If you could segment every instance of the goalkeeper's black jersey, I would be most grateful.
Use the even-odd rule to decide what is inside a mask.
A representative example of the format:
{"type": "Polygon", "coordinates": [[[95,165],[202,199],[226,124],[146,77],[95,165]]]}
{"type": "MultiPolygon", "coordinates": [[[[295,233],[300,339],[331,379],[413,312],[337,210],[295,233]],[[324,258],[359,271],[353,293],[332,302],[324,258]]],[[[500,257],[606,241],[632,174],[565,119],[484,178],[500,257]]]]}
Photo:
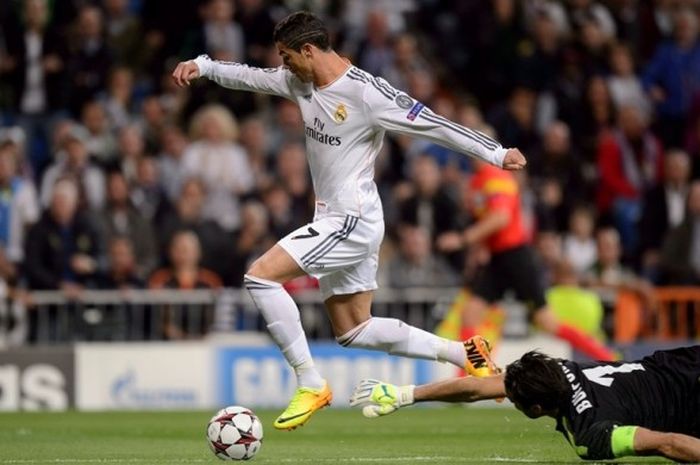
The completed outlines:
{"type": "Polygon", "coordinates": [[[564,434],[582,458],[591,459],[613,459],[611,440],[613,428],[620,426],[636,426],[664,432],[676,432],[700,437],[700,346],[665,351],[659,351],[639,361],[611,363],[579,363],[562,360],[562,368],[573,390],[572,398],[560,409],[561,414],[557,419],[557,429],[564,434]]]}

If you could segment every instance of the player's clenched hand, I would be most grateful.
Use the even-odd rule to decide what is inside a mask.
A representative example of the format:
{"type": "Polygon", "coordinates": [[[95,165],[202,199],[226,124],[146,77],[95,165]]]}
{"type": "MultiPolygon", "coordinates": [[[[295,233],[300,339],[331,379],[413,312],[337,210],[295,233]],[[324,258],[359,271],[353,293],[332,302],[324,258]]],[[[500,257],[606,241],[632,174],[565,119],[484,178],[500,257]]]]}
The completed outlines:
{"type": "Polygon", "coordinates": [[[350,405],[354,407],[362,407],[363,415],[368,418],[374,418],[392,413],[402,406],[413,404],[413,390],[414,386],[397,386],[372,379],[365,379],[355,389],[350,399],[350,405]]]}
{"type": "Polygon", "coordinates": [[[190,84],[190,81],[199,77],[200,75],[199,68],[193,60],[188,61],[180,62],[176,67],[172,74],[173,79],[178,86],[183,87],[190,84]]]}
{"type": "Polygon", "coordinates": [[[525,156],[521,153],[519,149],[508,149],[504,158],[503,163],[503,169],[508,170],[520,170],[524,168],[527,163],[525,156]]]}

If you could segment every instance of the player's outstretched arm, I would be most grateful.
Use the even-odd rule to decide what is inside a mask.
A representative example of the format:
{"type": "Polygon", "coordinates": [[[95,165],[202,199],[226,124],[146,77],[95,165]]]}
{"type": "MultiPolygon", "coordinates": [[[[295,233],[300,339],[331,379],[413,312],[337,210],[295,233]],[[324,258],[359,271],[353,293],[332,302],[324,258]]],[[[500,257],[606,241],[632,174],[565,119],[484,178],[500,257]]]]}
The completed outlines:
{"type": "Polygon", "coordinates": [[[364,380],[357,386],[350,400],[351,406],[362,407],[364,415],[369,418],[374,418],[387,415],[401,408],[417,402],[438,401],[455,403],[466,402],[473,402],[481,400],[502,398],[506,395],[503,380],[504,374],[494,376],[482,378],[473,377],[455,378],[419,386],[396,386],[392,384],[372,379],[364,380]]]}
{"type": "Polygon", "coordinates": [[[474,402],[482,400],[505,398],[504,373],[483,378],[472,376],[450,379],[419,386],[414,389],[414,402],[432,401],[451,402],[451,403],[474,402]]]}
{"type": "Polygon", "coordinates": [[[519,170],[525,167],[526,159],[518,149],[502,147],[500,143],[485,134],[457,123],[435,113],[423,104],[391,86],[384,80],[356,70],[354,77],[366,83],[363,98],[366,114],[382,129],[427,139],[461,153],[467,154],[507,170],[519,170]]]}
{"type": "Polygon", "coordinates": [[[634,437],[634,452],[638,455],[659,455],[679,462],[696,463],[700,462],[700,439],[687,435],[675,433],[667,433],[659,432],[640,427],[636,429],[634,437]]]}
{"type": "Polygon", "coordinates": [[[294,92],[293,87],[300,84],[289,71],[281,67],[275,68],[259,68],[233,62],[223,62],[212,60],[206,55],[201,55],[194,59],[182,62],[177,65],[172,75],[177,85],[182,86],[189,85],[191,80],[201,77],[205,77],[224,87],[236,90],[250,91],[280,96],[294,100],[294,92]]]}

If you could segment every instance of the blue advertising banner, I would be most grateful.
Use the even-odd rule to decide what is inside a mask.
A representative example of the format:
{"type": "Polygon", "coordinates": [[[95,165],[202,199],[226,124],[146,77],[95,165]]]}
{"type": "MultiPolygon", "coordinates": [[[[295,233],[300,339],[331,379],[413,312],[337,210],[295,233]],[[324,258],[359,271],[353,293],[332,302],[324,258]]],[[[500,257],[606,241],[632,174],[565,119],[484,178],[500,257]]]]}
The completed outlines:
{"type": "MultiPolygon", "coordinates": [[[[217,351],[215,372],[218,378],[217,398],[219,405],[243,405],[249,407],[285,407],[297,386],[294,374],[277,348],[271,347],[222,347],[217,351]]],[[[311,350],[315,363],[322,375],[328,380],[334,395],[333,406],[347,406],[349,397],[357,383],[364,378],[375,378],[389,380],[398,384],[418,384],[431,381],[437,362],[411,359],[393,356],[380,352],[342,348],[334,343],[312,345],[311,350]]]]}

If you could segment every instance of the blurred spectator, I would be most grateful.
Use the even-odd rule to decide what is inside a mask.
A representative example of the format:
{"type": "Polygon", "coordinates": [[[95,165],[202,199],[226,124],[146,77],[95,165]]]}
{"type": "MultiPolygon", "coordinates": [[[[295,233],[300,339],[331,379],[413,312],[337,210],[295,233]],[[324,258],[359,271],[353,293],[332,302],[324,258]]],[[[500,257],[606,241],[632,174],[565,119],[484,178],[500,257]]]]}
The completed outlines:
{"type": "Polygon", "coordinates": [[[98,230],[103,244],[102,249],[108,252],[108,246],[116,237],[124,237],[132,244],[137,262],[135,272],[143,279],[158,265],[158,253],[155,235],[151,223],[138,213],[130,202],[128,185],[122,173],[116,171],[109,174],[107,180],[107,201],[104,209],[96,215],[98,230]]]}
{"type": "Polygon", "coordinates": [[[664,240],[662,245],[660,261],[661,280],[663,284],[680,285],[700,285],[700,181],[693,181],[688,188],[687,207],[687,213],[682,223],[669,231],[664,240]]]}
{"type": "Polygon", "coordinates": [[[136,181],[137,175],[138,163],[140,159],[146,157],[146,150],[145,141],[141,129],[134,124],[123,127],[119,130],[118,145],[119,143],[119,158],[116,165],[110,168],[116,168],[123,172],[129,182],[131,183],[136,181]]]}
{"type": "Polygon", "coordinates": [[[408,93],[417,100],[423,102],[432,102],[436,96],[438,89],[438,84],[435,75],[428,70],[422,69],[413,69],[408,76],[408,93]]]}
{"type": "Polygon", "coordinates": [[[79,207],[97,210],[104,206],[105,196],[105,179],[102,171],[90,161],[86,145],[88,136],[87,131],[79,125],[73,125],[65,135],[62,144],[65,154],[56,153],[56,160],[46,171],[42,179],[40,193],[42,205],[46,207],[51,203],[54,187],[58,180],[68,178],[72,179],[77,185],[79,190],[79,207]]]}
{"type": "Polygon", "coordinates": [[[178,231],[185,230],[193,231],[198,237],[202,250],[202,265],[219,273],[224,279],[231,275],[226,272],[230,264],[229,259],[232,242],[229,235],[214,221],[204,217],[203,212],[206,194],[204,184],[199,180],[194,178],[187,180],[183,183],[179,198],[175,204],[173,210],[165,214],[159,224],[158,238],[162,246],[161,255],[163,261],[167,261],[168,255],[167,246],[178,231]]]}
{"type": "Polygon", "coordinates": [[[606,78],[611,98],[617,108],[621,108],[628,105],[637,105],[643,115],[650,115],[651,107],[641,81],[635,71],[634,59],[628,46],[621,44],[616,44],[610,48],[609,57],[609,66],[612,74],[606,78]]]}
{"type": "Polygon", "coordinates": [[[521,63],[520,58],[529,59],[535,53],[534,46],[525,36],[523,16],[523,3],[516,0],[495,0],[484,4],[485,12],[482,25],[482,31],[479,38],[480,46],[475,47],[472,53],[475,55],[475,67],[478,63],[482,76],[473,88],[474,95],[478,95],[481,102],[489,106],[495,101],[500,100],[503,95],[508,95],[515,84],[523,84],[537,87],[541,83],[525,82],[519,79],[518,67],[521,63]]]}
{"type": "MultiPolygon", "coordinates": [[[[151,289],[217,289],[222,287],[221,279],[215,273],[200,266],[201,251],[199,239],[192,231],[181,231],[173,236],[169,249],[170,267],[157,270],[149,279],[148,286],[151,289]]],[[[212,318],[210,309],[201,306],[189,311],[187,306],[178,305],[166,307],[163,312],[162,326],[164,335],[168,339],[181,339],[197,335],[201,335],[208,331],[212,318]]]]}
{"type": "Polygon", "coordinates": [[[276,170],[277,178],[276,183],[285,188],[291,200],[290,209],[290,213],[295,221],[295,228],[307,223],[311,221],[314,213],[314,205],[315,198],[312,189],[304,145],[289,143],[282,146],[276,156],[276,170]]]}
{"type": "Polygon", "coordinates": [[[415,36],[405,33],[394,37],[393,46],[392,60],[382,65],[380,74],[394,87],[401,90],[407,90],[409,87],[409,78],[412,71],[429,69],[429,65],[418,52],[417,42],[415,36]]]}
{"type": "Polygon", "coordinates": [[[690,154],[692,170],[692,178],[695,179],[700,178],[700,114],[698,116],[691,126],[688,133],[685,146],[689,154],[690,154]]]}
{"type": "Polygon", "coordinates": [[[460,284],[460,277],[448,264],[443,258],[434,254],[432,250],[430,235],[426,229],[420,226],[406,226],[401,227],[399,231],[399,247],[398,254],[387,264],[387,271],[388,285],[393,288],[432,287],[450,287],[460,284]]]}
{"type": "MultiPolygon", "coordinates": [[[[280,239],[292,231],[309,222],[309,217],[306,213],[302,218],[293,216],[294,210],[292,206],[292,199],[289,192],[285,188],[278,184],[274,184],[262,192],[262,200],[269,216],[270,233],[276,238],[280,239]]],[[[242,221],[242,228],[246,227],[244,221],[242,221]]]]}
{"type": "Polygon", "coordinates": [[[298,143],[305,144],[304,122],[300,110],[296,104],[286,99],[277,102],[275,109],[274,124],[268,125],[267,140],[268,138],[268,149],[273,153],[279,150],[280,147],[286,143],[298,143]]]}
{"type": "MultiPolygon", "coordinates": [[[[255,201],[249,201],[244,204],[242,208],[242,227],[238,232],[234,244],[234,252],[232,261],[231,280],[228,284],[238,288],[242,287],[244,274],[251,264],[256,259],[269,249],[279,237],[274,237],[270,234],[268,214],[265,206],[255,201]]],[[[285,235],[293,229],[284,232],[285,235]]]]}
{"type": "Polygon", "coordinates": [[[542,270],[541,282],[545,289],[549,288],[554,284],[556,271],[563,258],[562,239],[561,235],[555,231],[547,230],[539,232],[535,239],[535,248],[542,270]]]}
{"type": "Polygon", "coordinates": [[[104,103],[106,112],[111,126],[120,129],[129,124],[131,120],[132,102],[134,82],[133,73],[130,68],[123,66],[116,66],[109,74],[107,86],[103,94],[101,99],[104,103]]]}
{"type": "Polygon", "coordinates": [[[105,86],[107,79],[107,74],[113,63],[113,55],[105,40],[102,10],[95,6],[86,5],[80,8],[76,22],[76,30],[71,45],[67,68],[70,85],[70,110],[74,115],[78,115],[84,103],[93,98],[105,86]]]}
{"type": "Polygon", "coordinates": [[[121,290],[134,289],[140,289],[145,287],[145,282],[141,276],[137,273],[137,267],[135,254],[133,244],[127,237],[119,236],[115,236],[110,239],[107,248],[108,254],[106,268],[104,272],[100,274],[97,280],[97,287],[100,289],[117,289],[121,290]]]}
{"type": "Polygon", "coordinates": [[[267,52],[273,45],[272,38],[275,24],[268,9],[265,0],[238,0],[235,14],[237,24],[238,22],[242,29],[246,44],[246,57],[245,61],[252,66],[264,66],[267,52]]]}
{"type": "Polygon", "coordinates": [[[563,248],[564,258],[570,265],[577,275],[581,276],[594,265],[597,260],[597,248],[595,239],[593,234],[595,229],[595,219],[593,211],[587,207],[577,207],[572,212],[569,218],[569,227],[563,239],[563,248]]]}
{"type": "Polygon", "coordinates": [[[597,260],[584,277],[584,282],[598,292],[606,303],[613,305],[615,301],[617,291],[623,289],[637,290],[641,292],[647,290],[647,284],[636,275],[633,270],[623,265],[621,260],[622,250],[620,235],[614,228],[602,228],[597,233],[597,260]]]}
{"type": "Polygon", "coordinates": [[[234,231],[240,227],[239,196],[247,193],[254,185],[254,178],[245,151],[236,142],[238,138],[238,129],[236,121],[228,110],[218,105],[209,105],[199,110],[192,120],[190,131],[193,142],[185,151],[183,161],[184,172],[189,176],[199,177],[205,184],[207,191],[207,199],[204,210],[205,217],[215,220],[227,231],[234,231]]]}
{"type": "Polygon", "coordinates": [[[98,247],[99,242],[94,229],[85,217],[78,212],[79,200],[79,191],[77,185],[69,179],[63,179],[58,181],[51,191],[49,206],[38,222],[29,229],[25,246],[25,270],[30,289],[61,289],[70,297],[76,297],[84,287],[89,284],[97,269],[98,247]]]}
{"type": "Polygon", "coordinates": [[[455,202],[447,193],[441,183],[441,177],[439,168],[434,158],[424,155],[420,155],[412,162],[411,177],[413,192],[398,205],[399,215],[399,224],[419,227],[428,235],[428,239],[431,245],[436,237],[457,227],[458,208],[455,202]]]}
{"type": "Polygon", "coordinates": [[[263,120],[258,117],[247,117],[241,125],[240,142],[247,154],[249,163],[255,179],[255,190],[262,191],[269,187],[273,181],[272,173],[270,173],[270,160],[273,156],[269,153],[266,132],[267,129],[263,120]]]}
{"type": "Polygon", "coordinates": [[[643,192],[660,182],[663,168],[663,154],[661,144],[648,129],[648,122],[637,106],[625,106],[619,109],[616,128],[606,134],[601,138],[598,149],[598,165],[600,172],[600,182],[598,190],[598,206],[601,213],[610,215],[621,235],[626,253],[634,252],[638,244],[637,224],[641,215],[641,203],[643,192]]]}
{"type": "Polygon", "coordinates": [[[169,125],[164,128],[161,135],[161,144],[162,150],[157,158],[159,177],[162,189],[166,192],[169,202],[175,202],[180,193],[185,176],[183,170],[183,156],[188,143],[187,137],[179,127],[173,125],[169,125]]]}
{"type": "Polygon", "coordinates": [[[25,0],[22,5],[20,17],[22,24],[15,24],[4,31],[6,57],[0,56],[0,77],[6,73],[10,84],[13,110],[27,137],[31,165],[35,176],[40,176],[50,158],[49,145],[49,125],[54,117],[64,109],[66,101],[66,55],[65,44],[55,29],[51,27],[48,0],[25,0]]]}
{"type": "MultiPolygon", "coordinates": [[[[515,77],[518,83],[542,91],[550,89],[553,85],[561,59],[563,38],[561,29],[557,23],[555,16],[548,8],[538,9],[532,20],[530,37],[524,40],[522,46],[518,47],[518,56],[514,75],[508,75],[503,77],[509,81],[515,77]]],[[[503,96],[495,96],[500,100],[503,96]]]]}
{"type": "Polygon", "coordinates": [[[130,197],[133,204],[136,209],[147,221],[158,223],[170,208],[170,205],[160,179],[157,162],[154,157],[146,156],[138,159],[136,177],[135,181],[131,184],[130,193],[130,197]]]}
{"type": "Polygon", "coordinates": [[[145,151],[149,153],[157,153],[160,147],[160,140],[162,131],[169,122],[168,117],[163,106],[160,101],[159,96],[155,95],[149,95],[142,102],[140,126],[144,137],[145,147],[145,151]]]}
{"type": "Polygon", "coordinates": [[[103,167],[113,164],[116,157],[117,143],[102,103],[96,100],[92,100],[85,103],[81,112],[81,122],[88,132],[86,142],[86,148],[88,152],[94,159],[97,164],[103,167]]]}
{"type": "Polygon", "coordinates": [[[589,16],[583,19],[578,29],[577,40],[578,38],[577,49],[579,55],[580,65],[585,76],[590,76],[602,74],[607,70],[607,63],[608,47],[611,42],[611,36],[605,33],[603,24],[595,17],[589,16]]]}
{"type": "Polygon", "coordinates": [[[616,26],[613,18],[608,8],[599,2],[591,0],[568,0],[567,4],[569,20],[574,28],[581,30],[585,28],[589,21],[594,21],[600,29],[603,36],[608,39],[614,37],[616,33],[616,26]]]}
{"type": "Polygon", "coordinates": [[[533,90],[523,87],[518,87],[512,93],[509,100],[499,108],[496,109],[489,120],[495,129],[501,143],[506,147],[517,147],[525,153],[529,153],[536,149],[538,143],[534,125],[534,118],[536,98],[536,94],[533,90]]]}
{"type": "MultiPolygon", "coordinates": [[[[600,76],[594,76],[588,82],[586,87],[585,98],[583,105],[583,111],[580,118],[573,117],[575,123],[572,127],[574,134],[577,134],[578,143],[582,148],[584,155],[590,155],[589,159],[595,159],[595,153],[597,152],[600,139],[605,133],[612,129],[614,123],[615,111],[614,105],[608,87],[604,78],[600,76]]],[[[579,113],[581,110],[573,110],[579,113]]]]}
{"type": "Polygon", "coordinates": [[[376,9],[371,11],[367,14],[365,32],[366,31],[365,39],[360,42],[356,55],[356,60],[360,68],[374,75],[381,75],[383,68],[394,59],[390,33],[388,26],[388,19],[386,13],[380,9],[376,9]]]}
{"type": "Polygon", "coordinates": [[[565,194],[566,186],[556,179],[549,178],[544,180],[537,185],[535,212],[536,228],[539,230],[551,230],[560,232],[565,229],[569,214],[569,207],[565,201],[565,194]]]}
{"type": "Polygon", "coordinates": [[[651,278],[658,278],[656,274],[659,263],[659,253],[663,242],[669,230],[675,228],[681,224],[685,218],[690,176],[690,161],[688,156],[685,152],[678,150],[670,150],[665,155],[663,182],[646,190],[643,200],[642,216],[639,225],[639,234],[641,241],[642,270],[651,278]]]}
{"type": "Polygon", "coordinates": [[[188,58],[204,53],[217,60],[236,62],[241,62],[245,55],[245,39],[241,26],[234,21],[235,5],[233,0],[208,0],[201,5],[200,12],[202,24],[194,30],[189,32],[185,38],[184,47],[181,53],[183,57],[188,58]]]}
{"type": "Polygon", "coordinates": [[[24,248],[25,236],[28,229],[39,217],[39,208],[37,194],[33,185],[30,181],[18,175],[17,154],[11,141],[0,142],[0,244],[4,257],[14,269],[12,273],[3,273],[6,281],[10,274],[16,276],[16,267],[21,266],[24,256],[24,248]]]}
{"type": "Polygon", "coordinates": [[[657,48],[653,58],[646,68],[643,78],[645,87],[656,106],[658,117],[657,123],[660,135],[665,144],[678,147],[682,142],[689,109],[694,94],[700,90],[700,43],[698,39],[698,18],[697,13],[689,9],[681,9],[674,14],[673,21],[674,27],[673,40],[662,42],[657,48]]]}
{"type": "Polygon", "coordinates": [[[144,64],[144,54],[148,52],[148,48],[143,46],[142,39],[142,33],[140,19],[130,11],[129,4],[129,0],[103,0],[103,4],[105,17],[105,26],[107,41],[111,50],[113,51],[115,62],[121,65],[127,65],[133,69],[141,69],[144,64]]]}
{"type": "Polygon", "coordinates": [[[542,136],[542,146],[541,151],[531,152],[528,167],[530,177],[536,187],[548,179],[556,180],[560,186],[564,186],[564,203],[569,207],[584,200],[589,192],[582,171],[582,161],[572,145],[569,127],[564,122],[556,121],[548,126],[542,136]]]}

